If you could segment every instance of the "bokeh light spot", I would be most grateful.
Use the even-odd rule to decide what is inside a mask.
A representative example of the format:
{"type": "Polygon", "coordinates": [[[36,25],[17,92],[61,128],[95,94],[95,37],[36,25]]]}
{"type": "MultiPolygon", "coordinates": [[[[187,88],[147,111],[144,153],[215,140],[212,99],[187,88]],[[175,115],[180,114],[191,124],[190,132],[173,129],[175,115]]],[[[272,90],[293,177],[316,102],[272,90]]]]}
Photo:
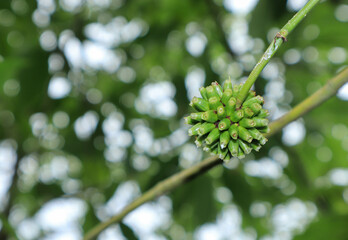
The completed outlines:
{"type": "Polygon", "coordinates": [[[304,138],[306,133],[306,130],[303,123],[300,121],[296,121],[291,123],[290,124],[283,128],[283,131],[282,140],[285,145],[292,146],[296,145],[303,141],[304,138]]]}
{"type": "Polygon", "coordinates": [[[338,90],[337,95],[337,97],[341,99],[341,100],[348,101],[348,83],[346,83],[338,90]]]}
{"type": "Polygon", "coordinates": [[[332,158],[333,154],[331,149],[328,147],[325,146],[318,148],[316,152],[316,155],[319,161],[320,160],[322,162],[329,162],[332,158]]]}
{"type": "Polygon", "coordinates": [[[335,15],[336,19],[342,22],[348,22],[348,5],[346,5],[342,4],[337,7],[335,11],[335,15]]]}
{"type": "Polygon", "coordinates": [[[332,63],[336,64],[340,64],[345,62],[347,57],[346,49],[345,49],[341,47],[335,47],[331,49],[328,54],[328,58],[332,63]]]}
{"type": "Polygon", "coordinates": [[[19,81],[18,81],[14,79],[10,79],[5,82],[3,86],[4,93],[8,96],[12,97],[17,96],[20,90],[20,85],[19,81]]]}
{"type": "Polygon", "coordinates": [[[54,77],[50,80],[48,88],[48,95],[53,99],[60,99],[65,97],[70,93],[71,89],[71,84],[69,80],[63,77],[54,77]]]}
{"type": "Polygon", "coordinates": [[[39,41],[42,48],[47,51],[51,51],[55,49],[57,46],[57,38],[54,32],[50,30],[45,30],[40,36],[39,41]]]}
{"type": "Polygon", "coordinates": [[[62,111],[57,111],[59,112],[54,113],[53,118],[53,124],[58,128],[62,128],[60,129],[67,127],[69,123],[70,119],[68,114],[67,113],[62,111]]]}
{"type": "Polygon", "coordinates": [[[226,9],[236,14],[240,14],[242,15],[247,14],[251,11],[252,11],[258,2],[257,0],[245,0],[241,1],[237,0],[224,0],[223,4],[226,9]]]}
{"type": "Polygon", "coordinates": [[[298,11],[308,2],[305,0],[288,0],[287,3],[287,8],[292,11],[298,11]]]}
{"type": "Polygon", "coordinates": [[[103,96],[101,91],[97,89],[93,88],[91,89],[89,89],[86,94],[86,97],[89,103],[90,102],[92,104],[99,104],[102,100],[103,96]]]}
{"type": "Polygon", "coordinates": [[[299,62],[301,58],[301,54],[299,50],[295,49],[290,49],[286,51],[283,58],[284,58],[285,63],[289,64],[290,65],[295,64],[299,62]]]}
{"type": "Polygon", "coordinates": [[[88,111],[82,116],[77,119],[74,124],[74,129],[76,134],[79,139],[83,139],[81,140],[87,139],[92,135],[96,128],[99,120],[99,117],[97,113],[93,111],[88,111]]]}
{"type": "Polygon", "coordinates": [[[303,32],[303,34],[304,38],[311,41],[315,39],[319,36],[320,32],[320,28],[316,25],[315,24],[311,24],[311,25],[306,26],[303,32]]]}

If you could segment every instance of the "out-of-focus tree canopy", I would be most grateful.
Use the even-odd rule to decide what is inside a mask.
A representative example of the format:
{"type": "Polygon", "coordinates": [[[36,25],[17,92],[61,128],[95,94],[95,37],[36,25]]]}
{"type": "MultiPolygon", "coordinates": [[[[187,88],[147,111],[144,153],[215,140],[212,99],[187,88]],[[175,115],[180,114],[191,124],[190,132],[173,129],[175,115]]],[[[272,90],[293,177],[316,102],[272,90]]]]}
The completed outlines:
{"type": "MultiPolygon", "coordinates": [[[[86,231],[120,211],[125,205],[161,180],[200,161],[206,156],[187,135],[187,127],[181,119],[191,111],[188,105],[190,98],[199,95],[198,87],[231,78],[236,84],[244,80],[277,32],[304,4],[306,0],[203,0],[140,0],[136,1],[114,0],[1,0],[0,5],[0,239],[80,239],[86,231]]],[[[348,214],[348,86],[344,85],[337,95],[307,115],[284,128],[282,132],[272,137],[259,153],[249,155],[241,161],[234,159],[170,193],[142,206],[124,219],[123,224],[110,227],[100,235],[98,239],[264,239],[346,239],[348,214]]],[[[319,88],[342,67],[347,64],[348,30],[348,1],[328,0],[319,4],[291,34],[286,42],[264,70],[254,87],[257,93],[265,97],[265,106],[271,113],[270,120],[276,119],[319,88]]]]}

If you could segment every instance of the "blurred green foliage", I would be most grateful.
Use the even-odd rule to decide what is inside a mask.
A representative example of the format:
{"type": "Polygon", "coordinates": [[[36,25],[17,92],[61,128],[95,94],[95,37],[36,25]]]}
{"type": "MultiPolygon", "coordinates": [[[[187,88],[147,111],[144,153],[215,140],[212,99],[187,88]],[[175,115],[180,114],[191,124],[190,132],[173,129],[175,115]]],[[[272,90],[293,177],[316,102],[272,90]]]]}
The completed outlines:
{"type": "MultiPolygon", "coordinates": [[[[113,213],[99,211],[114,195],[119,186],[128,181],[135,183],[143,193],[161,180],[195,163],[204,157],[183,132],[188,130],[181,119],[190,111],[188,96],[202,84],[207,85],[216,80],[221,82],[229,77],[237,82],[243,81],[276,33],[294,13],[286,1],[260,0],[251,11],[242,14],[227,10],[221,0],[193,1],[153,0],[133,1],[112,0],[106,1],[78,1],[76,6],[68,1],[40,1],[10,0],[0,2],[0,142],[0,163],[4,165],[7,160],[4,149],[16,149],[17,160],[7,172],[10,176],[2,182],[5,193],[0,202],[1,218],[0,239],[15,239],[16,233],[21,239],[44,238],[56,230],[46,230],[35,216],[45,204],[56,198],[78,198],[85,203],[85,211],[79,222],[83,228],[80,235],[113,213]],[[32,219],[39,228],[38,234],[32,238],[19,229],[24,219],[32,219]],[[63,78],[68,90],[57,97],[51,97],[62,87],[51,83],[57,78],[63,78]],[[192,72],[197,73],[191,82],[188,77],[192,72]],[[79,134],[76,129],[80,126],[85,132],[79,134]],[[67,47],[68,40],[77,44],[67,47]],[[91,117],[82,119],[87,112],[91,117]],[[108,128],[106,121],[113,119],[108,128]]],[[[242,163],[235,160],[206,174],[170,193],[170,222],[155,232],[158,239],[199,239],[198,232],[210,223],[217,223],[226,208],[235,206],[241,220],[238,226],[248,239],[345,239],[348,233],[346,226],[348,210],[348,143],[347,102],[335,96],[297,122],[296,126],[274,136],[258,154],[248,156],[242,163]],[[264,159],[272,164],[254,165],[264,159]],[[304,135],[299,137],[296,131],[304,135]]],[[[347,19],[338,13],[347,8],[348,1],[330,0],[319,4],[293,32],[255,84],[256,92],[265,96],[272,118],[279,116],[319,88],[343,66],[347,64],[347,50],[348,36],[347,19]]],[[[126,223],[120,225],[120,233],[127,239],[151,239],[140,235],[140,231],[126,223]]],[[[236,235],[230,239],[241,239],[236,235]]]]}

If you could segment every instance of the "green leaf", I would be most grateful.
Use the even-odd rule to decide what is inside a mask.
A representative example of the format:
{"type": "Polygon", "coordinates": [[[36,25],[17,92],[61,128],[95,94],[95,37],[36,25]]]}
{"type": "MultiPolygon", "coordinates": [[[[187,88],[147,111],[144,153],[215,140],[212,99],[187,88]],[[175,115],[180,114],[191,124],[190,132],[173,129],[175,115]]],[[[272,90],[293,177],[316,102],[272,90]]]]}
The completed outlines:
{"type": "Polygon", "coordinates": [[[138,238],[135,234],[132,229],[125,224],[124,223],[120,223],[120,227],[123,234],[125,236],[127,240],[137,240],[138,238]]]}

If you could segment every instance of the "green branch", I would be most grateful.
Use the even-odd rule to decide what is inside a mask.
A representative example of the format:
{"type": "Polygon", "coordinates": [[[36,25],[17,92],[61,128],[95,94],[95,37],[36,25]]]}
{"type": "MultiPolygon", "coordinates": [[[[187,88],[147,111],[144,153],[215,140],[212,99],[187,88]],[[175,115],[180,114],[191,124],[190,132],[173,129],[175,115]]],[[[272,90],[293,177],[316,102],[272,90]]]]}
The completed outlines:
{"type": "Polygon", "coordinates": [[[140,197],[124,208],[122,212],[106,221],[101,223],[88,232],[84,238],[84,240],[88,240],[93,238],[99,234],[103,230],[113,223],[117,223],[121,221],[128,213],[147,202],[170,191],[175,188],[191,180],[217,165],[221,164],[223,162],[215,156],[206,159],[200,163],[190,168],[184,170],[156,184],[153,188],[149,190],[140,197]]]}
{"type": "Polygon", "coordinates": [[[284,41],[287,41],[286,38],[288,35],[298,24],[307,14],[320,0],[310,0],[303,8],[294,15],[292,19],[288,21],[286,25],[278,32],[274,39],[271,43],[266,51],[256,65],[250,74],[248,78],[244,84],[237,98],[237,102],[236,104],[237,108],[241,106],[247,96],[250,89],[264,68],[273,56],[277,51],[284,41]]]}
{"type": "MultiPolygon", "coordinates": [[[[156,185],[123,209],[119,214],[114,216],[108,220],[99,224],[89,231],[84,238],[84,240],[88,240],[92,239],[105,229],[112,224],[118,223],[129,213],[143,204],[156,198],[193,179],[197,176],[202,174],[212,168],[223,163],[217,156],[213,156],[190,168],[184,170],[160,182],[156,185]]],[[[279,119],[270,124],[271,131],[266,135],[268,137],[274,134],[287,124],[295,120],[319,105],[329,98],[336,94],[337,90],[345,83],[348,82],[348,67],[335,77],[327,82],[328,83],[289,112],[279,119]]]]}
{"type": "Polygon", "coordinates": [[[290,122],[294,121],[294,120],[299,118],[318,106],[334,95],[335,95],[339,88],[348,81],[348,67],[344,68],[340,73],[330,80],[321,88],[312,95],[303,101],[295,107],[289,112],[280,118],[273,122],[269,126],[271,130],[267,137],[271,136],[275,132],[277,132],[290,122]]]}

